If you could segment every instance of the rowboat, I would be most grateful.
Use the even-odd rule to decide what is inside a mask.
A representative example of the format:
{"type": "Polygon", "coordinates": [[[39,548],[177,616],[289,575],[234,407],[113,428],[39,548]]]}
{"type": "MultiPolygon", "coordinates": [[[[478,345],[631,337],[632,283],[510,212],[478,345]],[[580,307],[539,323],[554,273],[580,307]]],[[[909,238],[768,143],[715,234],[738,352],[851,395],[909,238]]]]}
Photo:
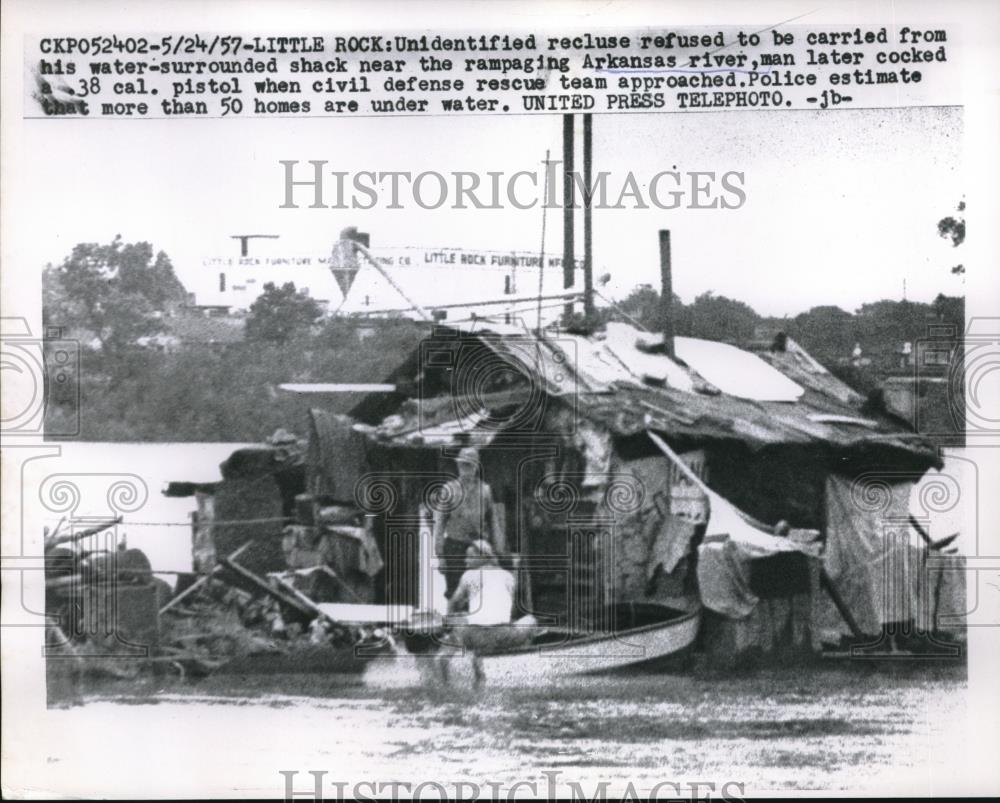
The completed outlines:
{"type": "MultiPolygon", "coordinates": [[[[647,671],[668,667],[694,644],[700,626],[701,610],[684,612],[654,603],[621,603],[608,610],[603,631],[578,633],[562,627],[515,623],[507,625],[457,627],[449,630],[427,625],[417,619],[382,621],[382,637],[354,647],[307,646],[282,655],[253,655],[232,661],[218,671],[225,674],[317,673],[361,680],[365,674],[404,675],[412,665],[420,669],[419,677],[425,679],[433,665],[454,667],[463,674],[472,659],[484,681],[501,685],[527,685],[550,682],[566,677],[630,670],[647,671]]],[[[353,606],[352,621],[376,626],[379,615],[373,610],[366,612],[361,608],[386,610],[384,606],[353,606]]]]}
{"type": "Polygon", "coordinates": [[[648,670],[663,668],[688,651],[696,640],[700,623],[700,610],[681,612],[665,606],[649,603],[624,603],[612,608],[612,622],[606,631],[579,635],[563,630],[543,630],[527,644],[520,647],[494,650],[486,649],[478,653],[482,676],[488,682],[546,682],[563,677],[613,672],[627,669],[648,670]]]}

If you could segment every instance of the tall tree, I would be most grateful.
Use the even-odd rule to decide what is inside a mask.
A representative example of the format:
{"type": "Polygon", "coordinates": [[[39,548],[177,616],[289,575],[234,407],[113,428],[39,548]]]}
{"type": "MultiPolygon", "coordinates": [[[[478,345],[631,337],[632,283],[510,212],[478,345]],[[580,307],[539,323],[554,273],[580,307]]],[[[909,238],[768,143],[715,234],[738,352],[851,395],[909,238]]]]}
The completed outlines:
{"type": "Polygon", "coordinates": [[[854,315],[836,306],[824,305],[815,307],[796,316],[788,324],[789,333],[822,363],[834,364],[839,359],[849,356],[856,341],[854,329],[854,315]]]}
{"type": "MultiPolygon", "coordinates": [[[[651,331],[659,331],[661,326],[660,317],[660,293],[649,284],[640,284],[633,289],[628,296],[617,305],[619,310],[626,315],[630,322],[637,323],[651,331]]],[[[675,293],[672,300],[671,311],[674,334],[681,336],[689,336],[691,327],[690,311],[675,293]]]]}
{"type": "Polygon", "coordinates": [[[48,266],[43,273],[43,317],[47,323],[70,327],[79,327],[93,334],[106,354],[117,353],[133,345],[137,338],[161,331],[163,326],[154,313],[185,299],[185,289],[176,276],[169,258],[162,250],[155,255],[149,242],[124,243],[119,235],[109,244],[79,243],[59,266],[48,266]]]}
{"type": "Polygon", "coordinates": [[[964,297],[958,296],[952,297],[940,293],[932,303],[933,310],[939,321],[956,325],[959,332],[964,331],[965,325],[965,301],[964,297]]]}
{"type": "Polygon", "coordinates": [[[279,288],[271,281],[264,285],[262,294],[253,302],[248,311],[245,333],[248,340],[267,341],[277,343],[284,343],[296,336],[305,332],[323,315],[323,307],[305,292],[296,289],[294,283],[288,281],[279,288]]]}
{"type": "Polygon", "coordinates": [[[698,296],[690,307],[691,323],[691,333],[694,337],[731,343],[737,345],[744,345],[753,337],[755,328],[760,319],[757,313],[747,304],[721,296],[716,296],[710,291],[698,296]]]}
{"type": "MultiPolygon", "coordinates": [[[[950,238],[952,242],[953,247],[957,247],[963,243],[966,235],[966,226],[964,214],[965,208],[965,202],[961,201],[957,207],[958,216],[949,215],[941,219],[938,223],[938,234],[943,238],[950,238]]],[[[952,274],[965,274],[965,268],[963,264],[959,264],[951,268],[952,274]]]]}

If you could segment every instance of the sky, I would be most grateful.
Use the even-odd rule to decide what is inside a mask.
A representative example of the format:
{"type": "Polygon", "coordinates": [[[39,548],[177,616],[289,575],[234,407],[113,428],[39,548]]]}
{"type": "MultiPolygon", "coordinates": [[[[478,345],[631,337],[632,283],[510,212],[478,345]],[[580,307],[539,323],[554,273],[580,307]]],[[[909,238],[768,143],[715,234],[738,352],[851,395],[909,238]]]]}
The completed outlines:
{"type": "MultiPolygon", "coordinates": [[[[594,116],[594,170],[610,172],[609,187],[618,187],[630,170],[641,185],[661,170],[743,172],[746,201],[738,210],[596,210],[593,216],[595,273],[612,275],[605,293],[620,299],[639,283],[659,284],[657,230],[672,231],[674,290],[686,302],[707,291],[745,301],[763,315],[793,315],[814,306],[832,304],[851,311],[869,300],[902,298],[904,278],[909,299],[931,301],[938,293],[963,294],[963,281],[949,272],[962,256],[937,234],[936,223],[962,200],[962,111],[955,107],[886,110],[681,113],[594,116]]],[[[561,151],[561,116],[461,117],[333,119],[106,121],[96,119],[75,123],[72,137],[51,121],[24,121],[25,155],[35,185],[48,189],[23,198],[25,219],[50,221],[48,236],[22,244],[16,259],[27,268],[61,261],[79,241],[146,240],[170,254],[180,279],[194,292],[215,282],[216,272],[202,265],[204,258],[239,255],[231,234],[257,232],[280,235],[280,249],[292,254],[328,254],[339,232],[350,224],[370,233],[373,245],[538,251],[542,241],[542,210],[427,210],[416,207],[363,210],[285,209],[282,160],[327,160],[331,171],[540,171],[547,150],[557,159],[561,151]]],[[[549,209],[546,223],[545,252],[562,253],[562,213],[549,209]]],[[[582,257],[582,224],[577,222],[577,257],[582,257]]]]}

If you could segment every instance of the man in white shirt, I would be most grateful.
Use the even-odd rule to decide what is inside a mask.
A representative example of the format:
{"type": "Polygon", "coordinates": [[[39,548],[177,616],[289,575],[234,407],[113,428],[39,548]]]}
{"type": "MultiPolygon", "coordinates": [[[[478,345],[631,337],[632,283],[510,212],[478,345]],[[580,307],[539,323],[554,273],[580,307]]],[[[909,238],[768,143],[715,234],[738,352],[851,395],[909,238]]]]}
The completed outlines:
{"type": "Polygon", "coordinates": [[[510,623],[514,600],[515,578],[511,573],[501,568],[490,544],[483,540],[476,540],[466,550],[466,570],[461,577],[457,587],[449,602],[449,614],[464,614],[458,623],[469,625],[491,625],[510,623]]]}
{"type": "MultiPolygon", "coordinates": [[[[448,621],[453,627],[462,647],[471,654],[476,686],[480,685],[485,678],[479,653],[493,649],[511,639],[510,628],[516,582],[513,575],[499,566],[495,553],[489,543],[483,540],[476,540],[466,549],[466,569],[448,603],[448,621]]],[[[439,670],[444,681],[449,682],[448,661],[456,657],[449,650],[439,656],[439,670]]]]}

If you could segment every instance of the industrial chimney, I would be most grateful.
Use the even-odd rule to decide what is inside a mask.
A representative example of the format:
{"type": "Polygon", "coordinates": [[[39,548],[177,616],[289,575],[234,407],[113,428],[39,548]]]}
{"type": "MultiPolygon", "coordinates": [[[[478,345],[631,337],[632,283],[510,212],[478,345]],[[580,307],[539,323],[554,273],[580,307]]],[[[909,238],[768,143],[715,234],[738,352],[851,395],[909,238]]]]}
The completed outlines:
{"type": "Polygon", "coordinates": [[[659,230],[659,243],[661,278],[661,291],[659,323],[659,328],[663,338],[663,352],[671,358],[675,357],[673,324],[672,317],[672,284],[670,230],[659,230]]]}

